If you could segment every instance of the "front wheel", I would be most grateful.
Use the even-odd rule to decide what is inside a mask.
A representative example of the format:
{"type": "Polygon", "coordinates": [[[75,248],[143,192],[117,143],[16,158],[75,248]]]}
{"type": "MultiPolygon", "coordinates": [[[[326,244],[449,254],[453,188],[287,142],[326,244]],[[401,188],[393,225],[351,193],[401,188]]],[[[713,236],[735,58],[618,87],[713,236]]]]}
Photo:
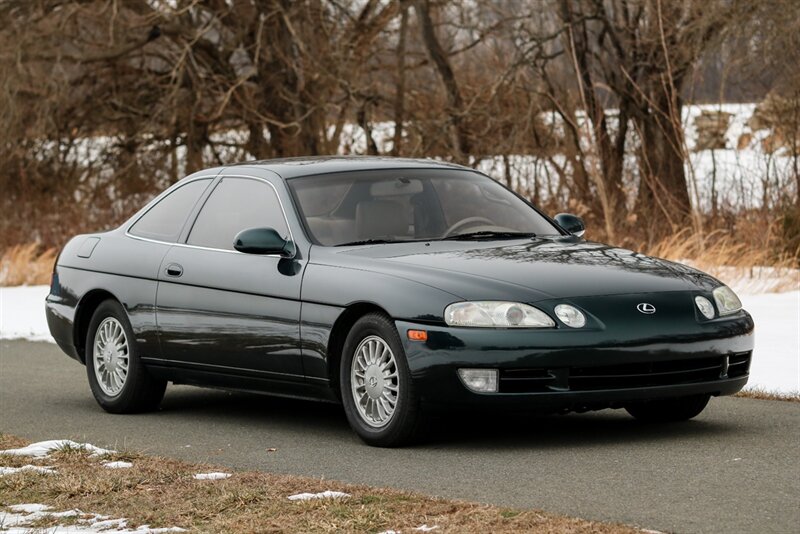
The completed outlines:
{"type": "Polygon", "coordinates": [[[156,378],[149,374],[140,360],[132,329],[123,307],[117,301],[107,300],[99,305],[90,322],[86,342],[86,369],[91,390],[98,404],[105,410],[112,413],[132,413],[152,410],[158,407],[165,393],[166,381],[156,378]]]}
{"type": "Polygon", "coordinates": [[[401,342],[395,326],[385,314],[371,313],[359,319],[348,334],[341,359],[340,374],[341,395],[346,415],[351,426],[363,441],[371,446],[394,447],[408,443],[416,436],[421,418],[419,402],[410,374],[401,342]]]}
{"type": "Polygon", "coordinates": [[[704,410],[710,399],[710,395],[699,395],[695,396],[667,399],[649,401],[632,404],[625,407],[629,414],[639,420],[646,422],[673,422],[689,420],[697,416],[704,410]]]}

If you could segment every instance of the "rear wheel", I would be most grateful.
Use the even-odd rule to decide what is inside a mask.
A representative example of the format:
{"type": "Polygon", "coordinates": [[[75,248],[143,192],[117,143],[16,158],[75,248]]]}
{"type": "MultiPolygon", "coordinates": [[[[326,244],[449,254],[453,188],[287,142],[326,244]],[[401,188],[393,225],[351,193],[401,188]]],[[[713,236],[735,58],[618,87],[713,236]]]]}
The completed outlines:
{"type": "Polygon", "coordinates": [[[629,414],[639,420],[646,422],[672,422],[689,420],[697,416],[704,410],[710,399],[710,395],[699,395],[695,396],[649,401],[627,405],[625,408],[629,414]]]}
{"type": "Polygon", "coordinates": [[[152,410],[158,407],[165,393],[166,381],[151,376],[140,361],[132,329],[124,309],[117,301],[107,300],[100,304],[94,314],[89,325],[86,343],[86,369],[91,390],[98,404],[107,411],[113,413],[132,413],[152,410]]]}
{"type": "Polygon", "coordinates": [[[394,447],[408,443],[416,436],[421,418],[419,402],[410,374],[400,339],[392,321],[384,314],[372,313],[359,319],[348,334],[342,354],[340,372],[340,383],[342,400],[349,423],[362,440],[371,446],[394,447]]]}

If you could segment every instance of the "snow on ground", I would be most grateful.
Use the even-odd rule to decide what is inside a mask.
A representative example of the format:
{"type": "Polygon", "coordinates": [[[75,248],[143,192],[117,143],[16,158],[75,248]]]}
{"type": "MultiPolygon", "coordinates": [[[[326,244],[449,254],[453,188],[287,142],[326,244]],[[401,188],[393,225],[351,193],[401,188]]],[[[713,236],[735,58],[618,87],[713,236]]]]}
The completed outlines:
{"type": "Polygon", "coordinates": [[[748,388],[757,388],[785,393],[800,394],[800,291],[792,291],[783,293],[746,295],[740,295],[744,308],[752,314],[756,323],[755,347],[748,388]]]}
{"type": "Polygon", "coordinates": [[[125,469],[130,468],[134,465],[132,463],[123,461],[115,461],[111,462],[106,462],[102,464],[104,468],[115,469],[125,469]]]}
{"type": "Polygon", "coordinates": [[[215,480],[226,479],[232,476],[228,473],[214,472],[211,473],[202,473],[194,474],[193,478],[197,480],[215,480]]]}
{"type": "Polygon", "coordinates": [[[0,477],[21,472],[30,471],[36,472],[42,474],[50,474],[55,472],[55,468],[44,466],[25,465],[17,468],[13,467],[6,467],[0,466],[0,477]]]}
{"type": "Polygon", "coordinates": [[[147,524],[134,529],[127,529],[127,519],[123,518],[113,519],[99,514],[85,513],[77,509],[68,510],[60,512],[51,511],[51,507],[41,504],[20,504],[8,506],[8,511],[0,511],[0,533],[19,534],[30,534],[34,532],[38,534],[81,534],[92,533],[115,534],[157,534],[171,532],[182,532],[186,529],[175,527],[151,529],[147,524]],[[54,518],[71,518],[74,524],[52,526],[44,528],[29,528],[33,523],[41,520],[54,518]]]}
{"type": "MultiPolygon", "coordinates": [[[[753,282],[757,278],[736,276],[731,272],[726,272],[721,275],[739,294],[746,310],[753,315],[756,325],[756,345],[748,387],[788,394],[800,394],[800,313],[800,288],[797,284],[791,285],[795,290],[782,293],[767,293],[761,292],[775,287],[770,271],[766,271],[760,282],[753,282]]],[[[51,341],[44,315],[44,299],[49,290],[47,286],[0,287],[0,339],[22,338],[26,339],[51,341]]],[[[797,280],[796,273],[791,275],[797,280]]]]}
{"type": "Polygon", "coordinates": [[[45,314],[45,299],[49,292],[49,286],[18,286],[16,287],[0,287],[0,339],[9,339],[22,338],[34,341],[45,341],[54,342],[49,332],[45,314]]]}
{"type": "Polygon", "coordinates": [[[333,498],[345,498],[350,497],[350,494],[336,491],[327,490],[322,492],[316,493],[302,493],[289,496],[288,495],[288,499],[294,501],[301,501],[318,499],[333,498]]]}
{"type": "Polygon", "coordinates": [[[0,450],[0,455],[28,456],[32,457],[41,458],[47,457],[51,452],[63,449],[81,449],[90,452],[90,456],[98,456],[116,452],[116,451],[104,449],[87,443],[79,443],[69,440],[49,440],[30,444],[25,447],[16,449],[0,450]]]}

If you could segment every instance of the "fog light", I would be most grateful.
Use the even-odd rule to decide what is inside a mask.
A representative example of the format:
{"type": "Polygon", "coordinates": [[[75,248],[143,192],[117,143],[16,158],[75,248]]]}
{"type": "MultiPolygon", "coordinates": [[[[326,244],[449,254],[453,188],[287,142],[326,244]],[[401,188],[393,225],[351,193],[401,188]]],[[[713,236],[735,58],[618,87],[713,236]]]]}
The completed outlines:
{"type": "Polygon", "coordinates": [[[583,313],[575,307],[568,304],[559,304],[554,309],[556,316],[566,325],[573,328],[580,328],[586,325],[586,319],[583,313]]]}
{"type": "Polygon", "coordinates": [[[713,319],[715,315],[715,311],[713,306],[711,302],[706,298],[702,296],[695,296],[695,302],[699,310],[703,316],[707,319],[713,319]]]}
{"type": "Polygon", "coordinates": [[[498,392],[498,369],[458,369],[458,374],[467,388],[475,392],[485,393],[498,392]]]}

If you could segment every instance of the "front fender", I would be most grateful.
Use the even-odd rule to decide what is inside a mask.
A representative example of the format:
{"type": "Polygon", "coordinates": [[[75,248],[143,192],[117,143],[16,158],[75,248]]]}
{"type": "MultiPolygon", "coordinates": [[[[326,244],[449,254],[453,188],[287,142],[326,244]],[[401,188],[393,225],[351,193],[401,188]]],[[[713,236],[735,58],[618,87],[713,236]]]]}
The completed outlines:
{"type": "Polygon", "coordinates": [[[416,281],[388,274],[351,268],[317,264],[308,264],[304,274],[301,297],[302,301],[301,326],[302,349],[305,374],[311,379],[327,380],[329,373],[329,348],[334,325],[350,306],[372,307],[381,309],[394,319],[424,324],[443,325],[443,312],[445,307],[452,302],[463,300],[458,296],[416,281]]]}

